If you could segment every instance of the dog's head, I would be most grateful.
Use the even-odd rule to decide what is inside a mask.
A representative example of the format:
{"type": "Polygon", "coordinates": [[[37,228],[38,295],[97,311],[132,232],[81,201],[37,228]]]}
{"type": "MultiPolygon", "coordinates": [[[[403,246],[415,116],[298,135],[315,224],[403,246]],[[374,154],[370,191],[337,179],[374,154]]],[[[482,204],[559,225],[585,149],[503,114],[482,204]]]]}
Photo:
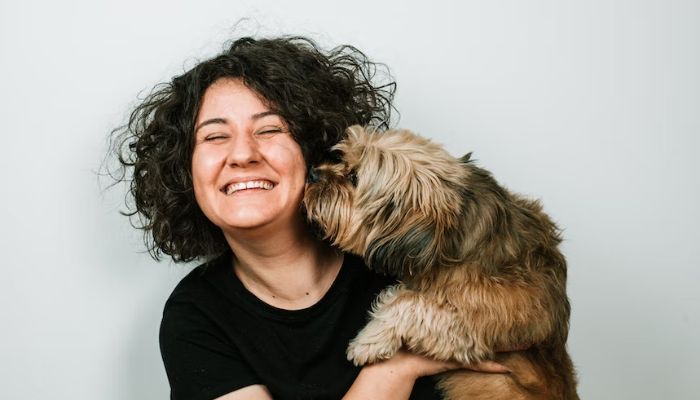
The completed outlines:
{"type": "Polygon", "coordinates": [[[312,178],[306,189],[304,202],[308,218],[320,227],[330,241],[345,251],[361,255],[371,268],[401,277],[419,273],[435,265],[453,260],[458,249],[461,235],[457,229],[462,201],[462,189],[467,181],[469,172],[460,161],[449,155],[442,147],[406,130],[392,130],[384,132],[370,133],[358,125],[347,129],[347,137],[332,149],[334,160],[321,164],[311,171],[312,178]]]}

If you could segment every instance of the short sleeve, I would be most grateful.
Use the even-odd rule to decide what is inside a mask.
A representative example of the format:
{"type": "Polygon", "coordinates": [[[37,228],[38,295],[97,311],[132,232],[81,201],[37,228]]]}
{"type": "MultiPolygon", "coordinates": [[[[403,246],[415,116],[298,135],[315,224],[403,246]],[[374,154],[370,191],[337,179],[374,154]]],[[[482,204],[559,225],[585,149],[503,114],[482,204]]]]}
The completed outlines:
{"type": "Polygon", "coordinates": [[[175,301],[171,298],[166,304],[160,329],[160,349],[170,386],[172,400],[210,400],[244,387],[260,383],[258,378],[247,363],[243,360],[239,351],[223,334],[220,328],[200,309],[191,303],[175,301]]]}

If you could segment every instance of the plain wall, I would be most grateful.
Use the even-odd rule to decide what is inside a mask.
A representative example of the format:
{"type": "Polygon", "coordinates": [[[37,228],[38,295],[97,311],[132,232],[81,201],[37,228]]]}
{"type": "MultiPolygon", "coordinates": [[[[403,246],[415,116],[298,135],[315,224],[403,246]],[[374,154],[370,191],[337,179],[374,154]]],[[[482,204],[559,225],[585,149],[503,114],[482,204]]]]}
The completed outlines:
{"type": "Polygon", "coordinates": [[[234,35],[294,33],[312,36],[327,46],[350,42],[374,59],[388,64],[398,82],[397,105],[402,117],[398,123],[444,144],[456,156],[469,151],[509,189],[542,199],[546,209],[565,231],[563,249],[569,260],[569,293],[573,307],[569,346],[580,376],[580,393],[584,399],[698,399],[700,308],[700,233],[700,163],[696,157],[700,144],[700,2],[693,1],[646,0],[524,1],[329,2],[325,1],[133,1],[107,2],[69,1],[3,1],[0,5],[0,117],[2,133],[0,232],[2,251],[0,291],[0,399],[165,399],[169,390],[158,350],[157,333],[164,301],[176,283],[192,266],[152,261],[144,251],[141,235],[117,211],[123,208],[124,187],[101,189],[96,173],[103,158],[109,131],[124,122],[131,107],[156,84],[220,50],[224,41],[234,35]],[[244,16],[253,20],[232,29],[244,16]]]}

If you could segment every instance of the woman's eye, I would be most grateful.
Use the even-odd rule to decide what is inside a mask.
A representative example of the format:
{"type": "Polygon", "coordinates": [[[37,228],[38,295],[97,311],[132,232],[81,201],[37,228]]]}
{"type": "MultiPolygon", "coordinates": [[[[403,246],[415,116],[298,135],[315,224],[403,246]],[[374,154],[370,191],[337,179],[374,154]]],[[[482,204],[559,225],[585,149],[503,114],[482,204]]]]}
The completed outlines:
{"type": "Polygon", "coordinates": [[[220,135],[220,134],[218,135],[210,135],[205,137],[204,140],[205,141],[215,141],[217,140],[226,138],[226,136],[224,135],[220,135]]]}
{"type": "Polygon", "coordinates": [[[275,127],[266,127],[256,132],[257,135],[267,135],[281,133],[285,132],[281,129],[283,128],[275,127]]]}

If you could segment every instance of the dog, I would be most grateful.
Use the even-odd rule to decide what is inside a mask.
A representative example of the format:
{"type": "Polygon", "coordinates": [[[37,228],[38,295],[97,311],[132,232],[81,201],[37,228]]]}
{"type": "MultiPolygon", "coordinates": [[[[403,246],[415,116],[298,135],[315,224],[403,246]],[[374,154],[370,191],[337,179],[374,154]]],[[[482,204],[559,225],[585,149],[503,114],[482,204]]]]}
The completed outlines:
{"type": "Polygon", "coordinates": [[[465,364],[494,359],[509,368],[510,374],[488,374],[465,370],[452,371],[441,376],[439,385],[446,399],[541,399],[578,400],[574,368],[566,347],[569,326],[570,306],[566,293],[566,260],[557,247],[561,241],[560,230],[542,210],[540,203],[512,193],[499,185],[489,172],[476,166],[469,154],[461,158],[452,157],[443,147],[407,130],[369,131],[360,126],[351,126],[344,139],[331,149],[331,157],[310,170],[310,182],[305,190],[304,205],[308,220],[317,226],[329,242],[344,251],[360,255],[371,269],[395,276],[400,284],[384,289],[373,306],[369,322],[349,344],[346,356],[358,366],[390,358],[401,348],[438,360],[451,360],[465,364]],[[528,348],[518,352],[496,353],[498,349],[528,348]]]}

